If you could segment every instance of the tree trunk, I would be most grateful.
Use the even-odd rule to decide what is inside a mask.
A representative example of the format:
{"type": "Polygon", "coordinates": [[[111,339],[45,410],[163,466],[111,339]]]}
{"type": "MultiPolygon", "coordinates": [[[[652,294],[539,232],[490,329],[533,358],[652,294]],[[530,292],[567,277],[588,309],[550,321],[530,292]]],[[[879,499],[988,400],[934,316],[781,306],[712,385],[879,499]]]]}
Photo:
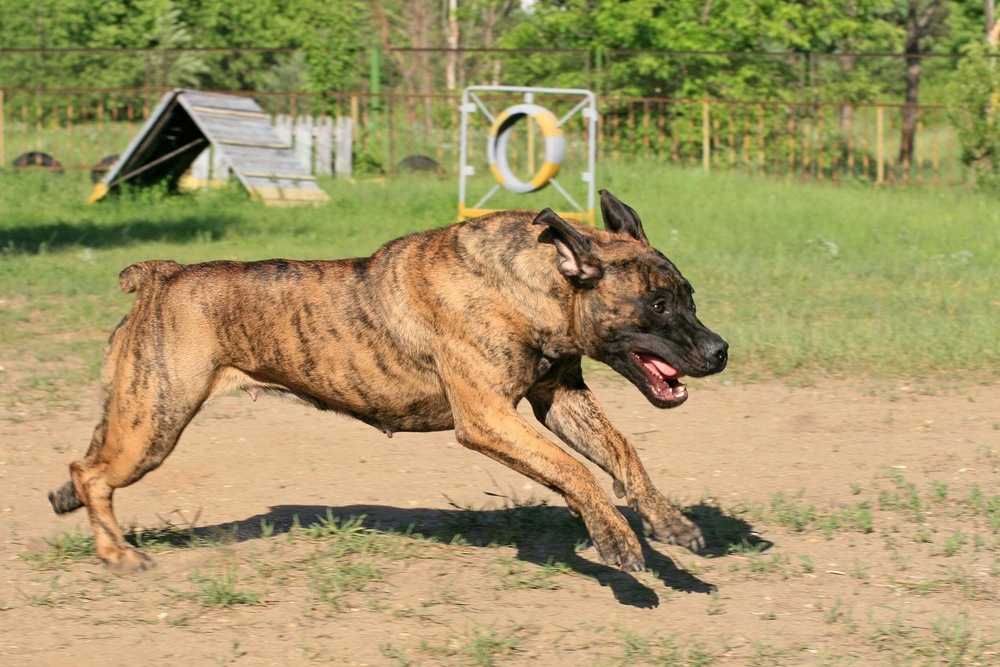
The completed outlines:
{"type": "MultiPolygon", "coordinates": [[[[841,107],[840,119],[841,129],[845,136],[849,136],[853,129],[854,115],[855,107],[850,104],[841,107]]],[[[839,55],[841,67],[846,79],[850,79],[857,57],[852,53],[839,55]]]]}
{"type": "Polygon", "coordinates": [[[984,0],[984,10],[986,42],[992,46],[997,46],[997,39],[998,35],[995,26],[995,0],[984,0]]]}
{"type": "Polygon", "coordinates": [[[902,132],[900,144],[899,159],[900,166],[904,171],[909,170],[913,157],[916,131],[919,119],[919,110],[917,106],[919,99],[919,87],[921,75],[921,59],[919,54],[912,54],[908,51],[905,60],[905,105],[902,109],[902,132]]]}
{"type": "Polygon", "coordinates": [[[447,55],[446,70],[446,88],[450,91],[455,90],[457,81],[458,54],[460,31],[458,17],[458,0],[448,0],[447,23],[447,46],[450,50],[447,55]]]}
{"type": "Polygon", "coordinates": [[[905,97],[902,109],[902,131],[899,156],[900,167],[905,171],[909,171],[913,158],[916,134],[919,118],[919,89],[921,74],[922,39],[931,29],[939,16],[940,0],[931,0],[921,12],[919,6],[921,0],[908,0],[908,7],[906,19],[906,34],[904,46],[905,80],[905,97]]]}

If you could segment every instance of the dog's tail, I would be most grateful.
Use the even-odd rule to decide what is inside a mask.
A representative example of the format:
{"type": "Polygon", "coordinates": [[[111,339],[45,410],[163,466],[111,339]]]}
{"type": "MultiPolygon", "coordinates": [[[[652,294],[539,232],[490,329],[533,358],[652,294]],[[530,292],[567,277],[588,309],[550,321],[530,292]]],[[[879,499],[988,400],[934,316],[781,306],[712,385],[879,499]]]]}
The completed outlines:
{"type": "Polygon", "coordinates": [[[162,280],[175,274],[183,268],[182,264],[169,260],[151,260],[135,263],[125,268],[119,275],[120,288],[124,292],[129,293],[134,292],[144,285],[148,285],[153,280],[162,280]]]}
{"type": "Polygon", "coordinates": [[[84,505],[77,495],[73,482],[70,480],[57,490],[49,492],[48,498],[56,514],[64,514],[77,509],[84,505]]]}

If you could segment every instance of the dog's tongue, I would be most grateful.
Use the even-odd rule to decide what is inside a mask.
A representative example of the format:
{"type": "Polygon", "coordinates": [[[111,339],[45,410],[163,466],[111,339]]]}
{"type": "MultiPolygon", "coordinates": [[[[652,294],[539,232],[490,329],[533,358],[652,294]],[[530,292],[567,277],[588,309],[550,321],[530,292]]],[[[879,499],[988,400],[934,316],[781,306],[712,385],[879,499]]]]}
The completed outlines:
{"type": "Polygon", "coordinates": [[[644,354],[640,355],[643,365],[650,371],[666,379],[678,379],[684,376],[680,371],[668,364],[662,359],[654,355],[644,354]]]}

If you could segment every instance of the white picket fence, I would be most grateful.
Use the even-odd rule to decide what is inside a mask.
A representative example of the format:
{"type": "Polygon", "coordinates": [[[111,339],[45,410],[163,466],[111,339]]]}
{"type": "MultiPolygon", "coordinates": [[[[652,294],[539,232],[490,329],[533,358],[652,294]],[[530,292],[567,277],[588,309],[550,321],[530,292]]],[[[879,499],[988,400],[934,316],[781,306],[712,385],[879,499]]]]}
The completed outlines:
{"type": "MultiPolygon", "coordinates": [[[[351,117],[331,117],[291,116],[284,113],[271,117],[271,122],[280,139],[293,149],[301,164],[315,176],[334,175],[339,179],[350,180],[352,172],[352,152],[353,130],[351,117]]],[[[197,182],[222,181],[228,180],[231,171],[224,156],[210,147],[200,154],[192,165],[192,176],[197,182]]]]}

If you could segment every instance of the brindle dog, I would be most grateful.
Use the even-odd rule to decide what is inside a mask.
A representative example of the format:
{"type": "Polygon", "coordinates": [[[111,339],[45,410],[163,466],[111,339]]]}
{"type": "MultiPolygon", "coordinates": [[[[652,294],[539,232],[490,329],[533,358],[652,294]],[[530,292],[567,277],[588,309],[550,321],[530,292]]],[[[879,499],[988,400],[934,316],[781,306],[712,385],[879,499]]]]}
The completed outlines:
{"type": "Polygon", "coordinates": [[[186,266],[170,261],[146,261],[129,266],[119,275],[122,290],[137,293],[132,309],[109,338],[102,371],[103,412],[86,456],[70,465],[71,480],[48,497],[60,515],[86,505],[101,560],[116,570],[146,569],[152,560],[125,542],[112,508],[113,490],[132,484],[162,463],[205,401],[234,390],[292,395],[322,409],[347,414],[386,432],[455,430],[458,441],[563,494],[571,510],[582,517],[602,559],[629,572],[645,568],[639,540],[587,467],[533,429],[514,409],[526,397],[540,422],[614,478],[614,492],[638,512],[652,536],[696,551],[705,546],[700,530],[653,486],[632,445],[607,419],[581,376],[581,355],[604,362],[634,383],[654,406],[672,409],[689,397],[681,378],[719,373],[727,363],[727,344],[696,318],[691,285],[665,256],[650,246],[637,213],[604,190],[600,194],[606,231],[579,226],[551,212],[506,211],[391,241],[370,257],[335,261],[220,261],[186,266]]]}

